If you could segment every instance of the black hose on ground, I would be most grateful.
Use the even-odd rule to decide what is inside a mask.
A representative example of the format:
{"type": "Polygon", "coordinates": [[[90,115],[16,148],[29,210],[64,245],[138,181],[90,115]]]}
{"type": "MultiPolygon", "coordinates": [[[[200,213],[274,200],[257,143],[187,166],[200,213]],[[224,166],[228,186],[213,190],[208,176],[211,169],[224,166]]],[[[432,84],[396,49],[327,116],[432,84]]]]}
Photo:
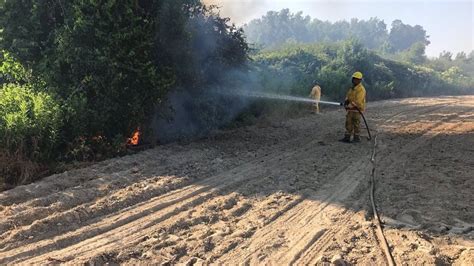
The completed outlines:
{"type": "Polygon", "coordinates": [[[372,168],[371,176],[370,181],[370,199],[372,207],[374,221],[376,228],[376,235],[379,240],[379,244],[381,247],[384,253],[389,266],[395,266],[396,264],[393,256],[391,252],[390,247],[383,231],[382,226],[381,220],[376,207],[375,200],[375,189],[376,167],[376,163],[375,156],[376,158],[377,140],[377,132],[373,142],[373,150],[371,158],[372,168]]]}

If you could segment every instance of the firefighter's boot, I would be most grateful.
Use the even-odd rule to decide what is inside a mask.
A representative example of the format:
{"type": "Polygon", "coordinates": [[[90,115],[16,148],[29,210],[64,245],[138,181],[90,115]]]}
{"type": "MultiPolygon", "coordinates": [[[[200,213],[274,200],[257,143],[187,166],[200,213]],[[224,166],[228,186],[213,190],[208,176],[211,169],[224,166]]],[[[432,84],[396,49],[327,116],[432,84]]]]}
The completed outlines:
{"type": "Polygon", "coordinates": [[[351,142],[350,139],[351,136],[347,134],[346,134],[343,139],[339,140],[342,142],[349,143],[351,142]]]}
{"type": "Polygon", "coordinates": [[[353,141],[357,143],[362,141],[361,140],[361,139],[359,135],[354,135],[353,141]]]}

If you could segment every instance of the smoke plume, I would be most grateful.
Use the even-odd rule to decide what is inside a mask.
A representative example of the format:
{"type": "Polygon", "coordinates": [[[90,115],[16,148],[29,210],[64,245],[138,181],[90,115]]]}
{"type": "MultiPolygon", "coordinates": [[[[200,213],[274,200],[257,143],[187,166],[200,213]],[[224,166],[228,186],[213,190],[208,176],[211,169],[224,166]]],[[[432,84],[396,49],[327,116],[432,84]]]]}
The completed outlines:
{"type": "Polygon", "coordinates": [[[206,5],[215,5],[220,8],[220,12],[223,17],[229,17],[233,23],[237,25],[241,25],[249,21],[262,11],[268,3],[268,0],[203,0],[202,2],[206,5]]]}

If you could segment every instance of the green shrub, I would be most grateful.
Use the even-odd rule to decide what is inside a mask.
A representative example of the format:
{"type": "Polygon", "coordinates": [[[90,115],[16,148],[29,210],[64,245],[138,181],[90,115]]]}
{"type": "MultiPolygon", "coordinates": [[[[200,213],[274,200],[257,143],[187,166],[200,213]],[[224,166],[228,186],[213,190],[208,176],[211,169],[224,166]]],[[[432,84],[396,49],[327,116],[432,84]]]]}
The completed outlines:
{"type": "Polygon", "coordinates": [[[53,158],[57,155],[57,147],[59,139],[59,129],[61,125],[60,107],[53,97],[45,93],[38,93],[33,91],[30,87],[13,84],[4,84],[0,92],[0,164],[1,174],[4,180],[13,183],[20,183],[33,176],[40,168],[41,164],[53,158]]]}
{"type": "Polygon", "coordinates": [[[31,78],[31,73],[25,68],[9,53],[0,49],[0,85],[8,83],[25,83],[31,78]]]}
{"type": "Polygon", "coordinates": [[[367,90],[368,100],[384,99],[396,97],[429,96],[447,94],[473,93],[472,88],[474,84],[473,78],[464,74],[460,68],[452,67],[442,72],[437,71],[429,67],[406,62],[401,62],[383,58],[365,48],[357,40],[349,40],[344,42],[329,44],[322,43],[312,44],[289,44],[276,50],[265,50],[254,55],[253,59],[259,67],[260,85],[264,91],[288,95],[307,96],[313,85],[311,80],[315,80],[322,86],[322,94],[327,99],[342,100],[350,84],[350,75],[355,71],[361,71],[364,75],[364,84],[367,90]]]}

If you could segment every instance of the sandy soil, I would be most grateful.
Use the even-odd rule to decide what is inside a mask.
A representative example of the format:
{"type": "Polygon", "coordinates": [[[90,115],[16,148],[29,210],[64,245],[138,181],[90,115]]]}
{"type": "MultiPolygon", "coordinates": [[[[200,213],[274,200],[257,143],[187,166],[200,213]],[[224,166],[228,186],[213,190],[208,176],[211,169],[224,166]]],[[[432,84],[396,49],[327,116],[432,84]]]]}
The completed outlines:
{"type": "MultiPolygon", "coordinates": [[[[199,141],[162,146],[131,156],[105,161],[89,167],[48,177],[39,182],[0,193],[0,264],[109,263],[133,264],[148,263],[200,265],[212,263],[223,264],[267,264],[271,265],[304,264],[387,264],[375,233],[369,197],[372,143],[346,144],[336,141],[343,136],[344,111],[324,111],[322,115],[309,115],[296,119],[268,122],[236,130],[217,132],[210,137],[199,141]]],[[[367,116],[371,125],[378,133],[378,143],[376,160],[377,174],[375,197],[387,239],[397,264],[474,265],[474,97],[445,97],[437,99],[411,99],[370,103],[367,116]]]]}

